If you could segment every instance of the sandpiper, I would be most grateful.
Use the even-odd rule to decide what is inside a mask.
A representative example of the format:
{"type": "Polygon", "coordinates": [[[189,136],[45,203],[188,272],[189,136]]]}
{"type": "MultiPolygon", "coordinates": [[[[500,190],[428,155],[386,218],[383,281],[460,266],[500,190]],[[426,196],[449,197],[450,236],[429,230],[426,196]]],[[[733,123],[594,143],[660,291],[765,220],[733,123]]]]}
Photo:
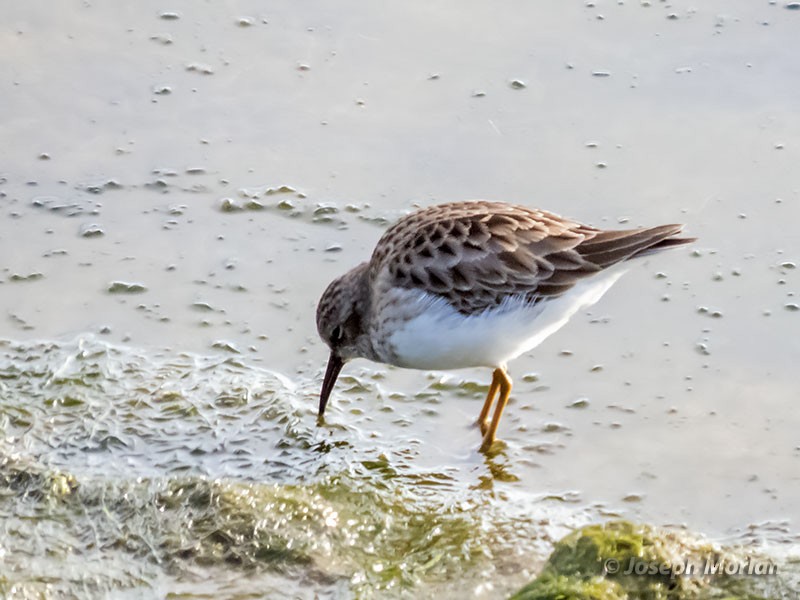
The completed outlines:
{"type": "Polygon", "coordinates": [[[625,271],[629,260],[692,242],[693,238],[676,237],[684,226],[677,224],[626,230],[600,230],[542,210],[499,202],[469,201],[438,205],[412,212],[391,226],[379,240],[370,259],[333,281],[321,296],[316,315],[318,332],[331,351],[320,395],[318,416],[322,416],[338,375],[346,361],[358,357],[407,368],[441,370],[483,366],[494,368],[491,384],[478,420],[483,439],[480,450],[487,451],[495,441],[498,425],[513,385],[507,373],[507,362],[530,350],[565,324],[573,314],[595,303],[625,271]],[[495,403],[491,422],[488,416],[495,403]]]}

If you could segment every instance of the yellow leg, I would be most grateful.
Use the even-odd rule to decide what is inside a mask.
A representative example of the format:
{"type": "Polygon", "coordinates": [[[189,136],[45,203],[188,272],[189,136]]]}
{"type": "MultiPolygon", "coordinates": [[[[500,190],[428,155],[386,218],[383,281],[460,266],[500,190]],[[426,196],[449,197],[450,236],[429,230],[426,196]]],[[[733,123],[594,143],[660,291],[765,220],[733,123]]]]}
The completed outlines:
{"type": "Polygon", "coordinates": [[[489,427],[489,413],[495,397],[500,386],[501,378],[499,369],[496,369],[493,373],[492,381],[484,404],[479,416],[477,423],[479,425],[482,435],[485,435],[489,427]]]}
{"type": "Polygon", "coordinates": [[[508,376],[504,368],[496,368],[493,374],[492,388],[495,388],[495,381],[498,381],[499,394],[491,424],[484,436],[480,451],[487,452],[496,439],[496,432],[504,409],[508,401],[512,385],[512,381],[508,376]]]}

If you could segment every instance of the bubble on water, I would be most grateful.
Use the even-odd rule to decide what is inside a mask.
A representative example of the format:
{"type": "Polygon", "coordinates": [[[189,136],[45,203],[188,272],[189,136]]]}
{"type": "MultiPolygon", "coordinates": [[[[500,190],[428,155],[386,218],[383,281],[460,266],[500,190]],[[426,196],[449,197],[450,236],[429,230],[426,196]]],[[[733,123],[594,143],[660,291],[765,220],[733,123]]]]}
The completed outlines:
{"type": "Polygon", "coordinates": [[[105,235],[105,232],[101,225],[94,223],[89,223],[87,224],[83,224],[80,229],[80,235],[85,238],[90,238],[101,237],[105,235]]]}
{"type": "Polygon", "coordinates": [[[82,189],[92,194],[101,194],[110,190],[118,190],[123,188],[123,185],[114,179],[109,179],[107,180],[77,185],[78,189],[82,189]]]}
{"type": "Polygon", "coordinates": [[[328,203],[319,203],[313,212],[313,222],[328,222],[332,221],[335,215],[338,214],[339,210],[335,205],[328,203]]]}
{"type": "Polygon", "coordinates": [[[233,199],[229,198],[224,198],[219,201],[219,209],[223,212],[237,212],[245,209],[233,199]]]}
{"type": "Polygon", "coordinates": [[[167,34],[159,34],[150,36],[149,40],[165,45],[169,45],[173,43],[173,37],[167,34]]]}
{"type": "Polygon", "coordinates": [[[143,293],[148,290],[143,284],[120,281],[113,281],[107,286],[107,291],[112,294],[136,294],[143,293]]]}
{"type": "Polygon", "coordinates": [[[68,255],[68,251],[66,249],[58,248],[60,249],[56,249],[45,252],[42,256],[46,258],[52,257],[55,256],[64,256],[68,255]]]}
{"type": "Polygon", "coordinates": [[[584,409],[588,407],[590,403],[588,398],[578,398],[572,402],[567,405],[567,408],[574,409],[584,409]]]}
{"type": "Polygon", "coordinates": [[[43,274],[39,272],[33,272],[26,275],[16,274],[18,273],[12,274],[9,278],[9,282],[32,282],[44,278],[43,274]]]}
{"type": "Polygon", "coordinates": [[[223,340],[219,340],[211,343],[211,348],[235,354],[240,354],[241,352],[233,342],[223,340]]]}
{"type": "Polygon", "coordinates": [[[158,191],[166,192],[169,185],[164,179],[158,179],[145,183],[144,186],[147,189],[158,191]]]}
{"type": "Polygon", "coordinates": [[[189,306],[193,310],[201,312],[214,312],[217,310],[211,306],[208,302],[200,301],[196,301],[189,306]]]}
{"type": "Polygon", "coordinates": [[[292,193],[297,192],[296,188],[289,185],[284,184],[274,187],[267,187],[264,192],[264,195],[283,194],[288,193],[292,193]]]}
{"type": "Polygon", "coordinates": [[[549,422],[544,425],[540,430],[544,433],[570,433],[571,431],[568,427],[562,424],[555,422],[549,422]]]}
{"type": "Polygon", "coordinates": [[[214,74],[214,68],[207,64],[195,62],[185,64],[185,71],[190,72],[197,73],[203,75],[209,75],[214,74]]]}

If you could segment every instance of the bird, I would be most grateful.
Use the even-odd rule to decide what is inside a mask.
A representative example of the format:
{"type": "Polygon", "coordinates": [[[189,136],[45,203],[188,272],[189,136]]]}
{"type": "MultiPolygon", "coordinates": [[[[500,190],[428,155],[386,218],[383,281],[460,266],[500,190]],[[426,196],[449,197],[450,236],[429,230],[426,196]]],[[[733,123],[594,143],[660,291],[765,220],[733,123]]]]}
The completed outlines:
{"type": "Polygon", "coordinates": [[[565,324],[575,313],[595,304],[629,267],[629,261],[692,243],[697,238],[679,237],[684,225],[674,224],[619,230],[601,230],[544,210],[497,201],[476,200],[445,203],[415,210],[390,226],[378,241],[370,258],[332,281],[321,296],[316,313],[317,332],[331,351],[319,396],[318,422],[322,422],[327,403],[343,365],[355,357],[410,369],[447,370],[471,367],[493,368],[491,384],[477,421],[482,437],[480,451],[487,453],[495,442],[498,427],[512,388],[507,363],[532,349],[565,324]]]}

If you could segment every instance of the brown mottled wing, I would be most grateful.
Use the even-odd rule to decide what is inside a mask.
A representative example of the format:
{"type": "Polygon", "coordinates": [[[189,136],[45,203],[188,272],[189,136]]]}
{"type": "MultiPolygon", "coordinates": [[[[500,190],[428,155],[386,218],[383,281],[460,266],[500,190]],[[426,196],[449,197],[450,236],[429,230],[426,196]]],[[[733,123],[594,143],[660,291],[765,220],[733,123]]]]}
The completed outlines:
{"type": "Polygon", "coordinates": [[[509,296],[522,296],[533,302],[543,298],[557,296],[569,290],[579,280],[626,259],[690,241],[671,237],[680,231],[680,225],[667,225],[653,228],[623,231],[601,231],[544,211],[501,203],[475,201],[439,205],[418,211],[404,218],[388,229],[377,246],[370,262],[370,275],[373,279],[382,273],[388,275],[393,285],[419,288],[443,297],[462,313],[472,313],[496,306],[509,296]]]}

